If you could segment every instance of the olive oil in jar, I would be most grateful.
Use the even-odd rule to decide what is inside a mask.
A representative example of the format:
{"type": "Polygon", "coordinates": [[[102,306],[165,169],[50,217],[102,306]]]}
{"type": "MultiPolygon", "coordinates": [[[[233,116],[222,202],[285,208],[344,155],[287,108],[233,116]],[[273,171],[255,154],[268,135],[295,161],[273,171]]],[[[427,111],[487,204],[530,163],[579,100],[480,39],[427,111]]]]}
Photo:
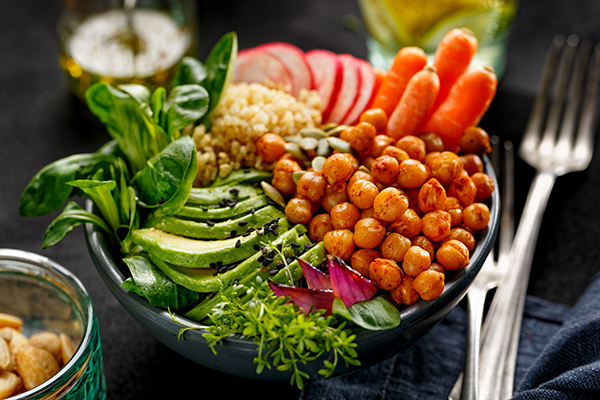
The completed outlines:
{"type": "Polygon", "coordinates": [[[146,85],[152,90],[159,86],[167,86],[174,74],[176,65],[185,55],[193,55],[194,47],[193,32],[187,27],[178,25],[167,13],[146,9],[135,9],[130,11],[130,21],[126,11],[117,9],[90,16],[81,23],[63,43],[59,59],[61,66],[65,70],[73,93],[82,99],[88,87],[97,82],[103,82],[113,85],[128,83],[136,83],[146,85]],[[136,42],[130,39],[132,28],[135,32],[136,42]]]}

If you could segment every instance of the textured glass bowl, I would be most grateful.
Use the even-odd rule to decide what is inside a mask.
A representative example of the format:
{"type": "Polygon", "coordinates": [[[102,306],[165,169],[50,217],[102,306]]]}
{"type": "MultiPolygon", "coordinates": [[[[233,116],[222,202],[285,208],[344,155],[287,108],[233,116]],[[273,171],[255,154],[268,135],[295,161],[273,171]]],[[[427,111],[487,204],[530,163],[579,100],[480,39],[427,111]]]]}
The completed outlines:
{"type": "MultiPolygon", "coordinates": [[[[152,306],[143,298],[120,287],[130,272],[120,258],[119,252],[102,231],[94,225],[88,223],[85,228],[86,240],[91,256],[100,275],[113,294],[128,312],[150,333],[161,342],[178,353],[206,367],[241,377],[270,381],[290,381],[290,373],[265,368],[261,374],[257,374],[254,359],[257,355],[257,346],[253,340],[239,335],[232,335],[216,348],[217,356],[213,353],[203,335],[206,331],[200,328],[186,332],[182,340],[178,340],[178,330],[184,327],[181,322],[189,326],[201,327],[198,323],[180,316],[176,317],[179,322],[175,322],[166,310],[152,306]]],[[[470,264],[464,269],[448,274],[444,292],[437,298],[431,301],[422,301],[401,310],[401,323],[394,329],[378,331],[370,331],[360,328],[355,330],[358,356],[362,366],[345,367],[342,362],[338,364],[334,375],[341,375],[384,361],[413,344],[444,318],[462,299],[478,273],[491,250],[499,227],[499,196],[497,189],[486,202],[490,208],[490,221],[487,228],[480,232],[475,249],[471,253],[470,264]]],[[[332,354],[327,354],[301,367],[314,380],[323,379],[318,370],[323,368],[323,361],[332,354]]],[[[484,157],[485,169],[498,185],[488,157],[484,157]]],[[[93,203],[87,202],[88,210],[93,211],[93,203]]]]}
{"type": "Polygon", "coordinates": [[[0,312],[15,315],[24,321],[22,332],[27,337],[39,332],[48,331],[67,334],[77,346],[76,352],[67,363],[53,377],[33,389],[10,398],[16,400],[27,399],[102,400],[106,399],[106,385],[103,371],[100,336],[98,324],[90,297],[82,284],[72,273],[48,258],[26,251],[7,249],[0,249],[0,312]]]}

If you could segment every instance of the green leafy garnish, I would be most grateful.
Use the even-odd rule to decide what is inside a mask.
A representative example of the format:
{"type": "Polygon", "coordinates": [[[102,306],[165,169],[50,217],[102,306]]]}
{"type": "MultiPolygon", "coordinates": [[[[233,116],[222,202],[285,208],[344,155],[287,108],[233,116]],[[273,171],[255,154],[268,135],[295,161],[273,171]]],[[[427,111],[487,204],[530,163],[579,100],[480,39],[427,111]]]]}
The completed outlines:
{"type": "Polygon", "coordinates": [[[334,299],[332,310],[335,315],[341,316],[361,327],[370,330],[383,330],[392,329],[399,325],[401,321],[401,316],[399,310],[383,297],[378,296],[370,300],[356,303],[349,307],[346,307],[340,298],[334,299]]]}

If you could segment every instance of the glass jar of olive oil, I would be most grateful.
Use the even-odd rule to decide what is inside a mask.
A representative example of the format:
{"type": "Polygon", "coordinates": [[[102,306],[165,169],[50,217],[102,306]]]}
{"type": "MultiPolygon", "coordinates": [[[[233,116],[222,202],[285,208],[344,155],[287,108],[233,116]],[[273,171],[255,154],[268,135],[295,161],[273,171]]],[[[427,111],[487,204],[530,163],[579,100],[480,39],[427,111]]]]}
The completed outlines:
{"type": "Polygon", "coordinates": [[[128,83],[136,83],[146,85],[152,90],[159,86],[167,86],[174,73],[175,66],[186,55],[196,56],[196,9],[194,0],[63,0],[58,29],[60,47],[59,61],[67,76],[71,89],[79,98],[83,98],[85,91],[95,82],[103,82],[113,85],[128,83]]]}

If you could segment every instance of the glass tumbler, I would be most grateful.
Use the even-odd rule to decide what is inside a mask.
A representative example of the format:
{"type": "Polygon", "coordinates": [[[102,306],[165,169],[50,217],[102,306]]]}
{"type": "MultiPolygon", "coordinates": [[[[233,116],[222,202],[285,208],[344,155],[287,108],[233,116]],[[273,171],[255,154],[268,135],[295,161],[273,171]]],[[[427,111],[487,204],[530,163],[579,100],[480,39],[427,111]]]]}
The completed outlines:
{"type": "Polygon", "coordinates": [[[143,84],[152,91],[159,86],[167,87],[174,74],[176,65],[185,56],[196,56],[196,3],[192,0],[62,0],[58,23],[59,51],[59,62],[65,72],[73,93],[83,100],[86,89],[96,82],[104,82],[114,86],[129,83],[143,84]]]}
{"type": "Polygon", "coordinates": [[[22,334],[29,338],[36,333],[48,331],[69,336],[76,347],[76,351],[66,364],[51,378],[38,386],[9,398],[13,400],[55,399],[72,400],[104,400],[106,396],[106,384],[103,370],[100,335],[98,323],[91,300],[85,288],[75,276],[63,267],[48,258],[25,251],[9,249],[0,249],[0,312],[13,315],[23,320],[22,334]]]}

